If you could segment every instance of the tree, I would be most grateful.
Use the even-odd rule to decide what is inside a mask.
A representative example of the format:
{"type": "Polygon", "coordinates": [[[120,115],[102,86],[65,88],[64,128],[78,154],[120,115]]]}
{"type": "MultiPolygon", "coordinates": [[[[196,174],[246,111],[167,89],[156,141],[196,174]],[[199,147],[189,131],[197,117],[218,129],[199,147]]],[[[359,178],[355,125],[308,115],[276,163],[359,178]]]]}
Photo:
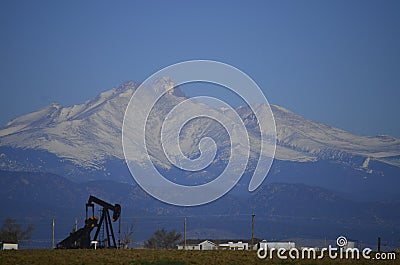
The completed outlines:
{"type": "Polygon", "coordinates": [[[145,248],[158,249],[174,249],[182,237],[181,233],[179,233],[174,230],[167,232],[165,228],[164,228],[160,230],[157,230],[151,238],[146,241],[145,240],[144,246],[145,248]]]}
{"type": "Polygon", "coordinates": [[[30,226],[27,226],[25,230],[23,230],[21,225],[17,223],[15,219],[10,218],[6,218],[4,222],[0,231],[0,240],[1,242],[14,243],[19,243],[24,244],[24,241],[30,241],[33,230],[33,226],[29,225],[30,226]]]}
{"type": "Polygon", "coordinates": [[[134,231],[134,226],[135,225],[131,224],[130,228],[127,227],[126,232],[124,232],[120,243],[120,247],[126,249],[128,249],[130,244],[133,243],[133,239],[132,239],[134,231]]]}

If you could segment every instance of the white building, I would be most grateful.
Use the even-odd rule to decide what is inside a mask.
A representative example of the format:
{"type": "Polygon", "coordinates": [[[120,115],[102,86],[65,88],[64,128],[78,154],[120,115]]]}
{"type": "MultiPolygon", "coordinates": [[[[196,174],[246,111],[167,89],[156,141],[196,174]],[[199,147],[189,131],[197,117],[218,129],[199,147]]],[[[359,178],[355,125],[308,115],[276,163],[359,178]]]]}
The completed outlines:
{"type": "Polygon", "coordinates": [[[265,239],[257,244],[257,248],[259,249],[261,248],[267,250],[269,250],[273,248],[277,250],[281,248],[287,250],[291,250],[289,249],[295,248],[295,242],[267,242],[265,239]]]}
{"type": "MultiPolygon", "coordinates": [[[[179,245],[177,245],[178,250],[184,250],[182,249],[191,250],[218,250],[216,249],[223,250],[250,250],[251,246],[251,240],[220,240],[222,239],[217,240],[217,239],[212,241],[203,239],[201,240],[197,240],[189,239],[186,242],[186,247],[182,241],[179,245]]],[[[254,244],[255,242],[254,248],[256,251],[259,240],[260,239],[254,239],[254,244]]]]}
{"type": "Polygon", "coordinates": [[[300,247],[300,250],[303,250],[301,251],[306,250],[313,249],[318,252],[322,250],[321,249],[320,247],[300,247]]]}
{"type": "Polygon", "coordinates": [[[215,250],[217,247],[218,246],[214,243],[208,240],[191,240],[191,239],[186,241],[186,245],[182,244],[182,243],[177,246],[179,251],[180,250],[215,250]]]}
{"type": "Polygon", "coordinates": [[[0,249],[3,250],[18,250],[18,244],[14,243],[6,243],[0,242],[0,249]]]}
{"type": "Polygon", "coordinates": [[[355,242],[351,241],[346,242],[348,243],[343,247],[344,250],[351,249],[355,248],[355,242]]]}
{"type": "Polygon", "coordinates": [[[236,243],[232,242],[224,243],[219,244],[218,247],[220,249],[239,250],[248,250],[249,248],[249,244],[246,242],[239,241],[236,243]]]}

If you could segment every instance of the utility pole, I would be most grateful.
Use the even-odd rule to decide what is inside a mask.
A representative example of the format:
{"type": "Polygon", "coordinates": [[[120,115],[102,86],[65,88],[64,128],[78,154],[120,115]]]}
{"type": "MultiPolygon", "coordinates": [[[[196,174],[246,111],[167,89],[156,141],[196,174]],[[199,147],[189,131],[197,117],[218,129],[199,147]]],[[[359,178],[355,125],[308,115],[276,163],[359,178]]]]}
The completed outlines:
{"type": "MultiPolygon", "coordinates": [[[[118,240],[117,249],[121,249],[121,224],[122,214],[120,213],[118,225],[118,240]]],[[[131,231],[127,231],[127,236],[128,234],[131,231]]],[[[118,203],[121,204],[121,201],[118,203]]]]}
{"type": "Polygon", "coordinates": [[[252,230],[251,245],[251,249],[255,248],[254,247],[254,219],[255,215],[253,212],[252,217],[252,230]]]}
{"type": "Polygon", "coordinates": [[[381,252],[381,239],[382,238],[378,237],[378,252],[381,252]]]}
{"type": "Polygon", "coordinates": [[[186,217],[184,217],[184,250],[186,250],[186,217]]]}
{"type": "Polygon", "coordinates": [[[77,224],[78,222],[76,217],[75,220],[75,227],[74,231],[76,232],[78,229],[77,228],[77,224]]]}
{"type": "Polygon", "coordinates": [[[55,221],[53,217],[52,219],[52,249],[56,248],[55,247],[55,221]]]}

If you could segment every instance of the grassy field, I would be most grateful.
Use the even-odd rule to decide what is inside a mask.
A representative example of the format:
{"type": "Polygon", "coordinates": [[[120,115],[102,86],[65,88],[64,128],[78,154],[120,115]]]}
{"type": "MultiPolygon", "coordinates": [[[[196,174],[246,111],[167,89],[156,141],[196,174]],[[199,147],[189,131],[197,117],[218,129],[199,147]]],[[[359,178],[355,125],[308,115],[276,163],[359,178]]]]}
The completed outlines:
{"type": "Polygon", "coordinates": [[[267,259],[259,260],[255,251],[189,251],[167,250],[124,250],[102,249],[100,250],[34,250],[0,251],[0,264],[11,264],[9,265],[20,264],[61,265],[65,264],[72,265],[100,265],[104,264],[155,265],[170,265],[203,264],[207,265],[220,264],[299,264],[303,265],[322,264],[400,264],[400,258],[398,253],[395,260],[388,261],[366,260],[331,260],[326,258],[323,260],[290,260],[292,259],[282,260],[277,259],[271,260],[267,259]]]}

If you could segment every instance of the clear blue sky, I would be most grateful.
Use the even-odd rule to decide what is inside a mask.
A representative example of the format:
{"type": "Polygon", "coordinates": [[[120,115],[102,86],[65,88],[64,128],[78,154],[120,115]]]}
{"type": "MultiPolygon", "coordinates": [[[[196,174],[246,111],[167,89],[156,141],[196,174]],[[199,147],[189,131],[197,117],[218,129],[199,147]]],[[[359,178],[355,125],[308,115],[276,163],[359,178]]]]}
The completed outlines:
{"type": "Polygon", "coordinates": [[[358,134],[367,135],[385,134],[400,137],[400,1],[179,1],[10,1],[0,2],[0,124],[4,124],[11,119],[55,102],[67,105],[80,103],[127,80],[142,81],[157,70],[174,63],[192,59],[210,59],[228,63],[246,72],[262,87],[270,103],[281,105],[310,119],[330,124],[358,134]]]}

